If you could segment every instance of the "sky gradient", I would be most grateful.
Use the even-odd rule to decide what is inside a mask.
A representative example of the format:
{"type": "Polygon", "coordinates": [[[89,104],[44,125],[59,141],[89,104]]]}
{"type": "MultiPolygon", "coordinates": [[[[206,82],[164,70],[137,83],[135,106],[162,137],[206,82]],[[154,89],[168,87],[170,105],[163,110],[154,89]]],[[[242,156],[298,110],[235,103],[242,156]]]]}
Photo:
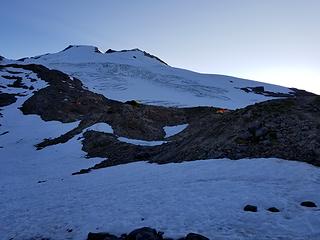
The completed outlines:
{"type": "Polygon", "coordinates": [[[159,1],[143,0],[92,0],[88,1],[70,0],[29,0],[1,0],[1,22],[0,55],[13,59],[59,51],[71,44],[84,44],[97,46],[100,50],[104,51],[110,48],[118,50],[125,49],[139,48],[158,56],[172,66],[207,73],[217,73],[305,89],[320,94],[320,0],[270,0],[266,1],[252,0],[163,0],[159,1]]]}

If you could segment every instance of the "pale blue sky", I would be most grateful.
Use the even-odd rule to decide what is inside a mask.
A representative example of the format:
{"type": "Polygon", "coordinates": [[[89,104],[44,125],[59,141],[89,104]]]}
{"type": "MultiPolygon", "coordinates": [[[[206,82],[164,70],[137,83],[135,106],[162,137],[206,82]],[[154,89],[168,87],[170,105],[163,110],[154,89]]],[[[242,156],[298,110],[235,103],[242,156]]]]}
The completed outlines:
{"type": "Polygon", "coordinates": [[[0,55],[10,58],[17,58],[59,51],[71,44],[83,44],[94,45],[103,51],[109,48],[118,50],[123,49],[139,48],[158,56],[171,65],[201,72],[224,74],[308,89],[314,92],[320,93],[320,0],[163,0],[159,1],[145,0],[27,0],[1,0],[1,18],[0,55]]]}

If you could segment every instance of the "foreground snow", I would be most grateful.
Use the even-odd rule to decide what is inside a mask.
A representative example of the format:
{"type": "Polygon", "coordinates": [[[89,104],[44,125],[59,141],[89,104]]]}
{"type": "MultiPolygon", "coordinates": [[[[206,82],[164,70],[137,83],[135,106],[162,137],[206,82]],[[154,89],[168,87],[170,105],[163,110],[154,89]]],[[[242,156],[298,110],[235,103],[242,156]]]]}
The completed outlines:
{"type": "MultiPolygon", "coordinates": [[[[301,208],[298,203],[308,198],[320,202],[319,192],[320,178],[319,170],[306,164],[273,159],[248,160],[232,161],[228,160],[200,161],[179,164],[155,165],[144,163],[136,163],[100,170],[87,175],[71,176],[64,171],[57,175],[53,168],[59,161],[76,161],[67,154],[65,160],[51,158],[52,164],[45,160],[47,171],[45,175],[39,175],[39,162],[26,159],[26,165],[33,165],[31,175],[18,174],[9,176],[1,174],[1,196],[0,204],[2,211],[0,218],[1,227],[0,232],[0,239],[25,239],[36,235],[60,239],[84,239],[88,231],[108,231],[119,234],[141,226],[151,226],[163,231],[169,236],[181,236],[189,231],[199,232],[213,239],[320,239],[320,211],[301,208]],[[248,213],[242,211],[243,206],[249,203],[259,206],[259,213],[248,213]],[[270,213],[264,210],[272,205],[281,209],[281,213],[270,213]],[[37,183],[38,180],[48,180],[43,183],[37,183]],[[66,229],[74,229],[70,234],[66,229]]],[[[28,166],[27,171],[31,171],[28,166]]]]}
{"type": "MultiPolygon", "coordinates": [[[[212,239],[307,239],[318,240],[320,235],[320,211],[304,208],[298,205],[301,201],[310,200],[320,203],[320,172],[318,168],[302,163],[273,159],[259,159],[232,161],[227,159],[200,161],[176,164],[158,165],[141,162],[98,170],[84,175],[72,176],[71,173],[93,165],[103,159],[86,159],[77,136],[67,143],[49,147],[39,151],[35,151],[34,145],[46,137],[54,137],[75,127],[79,122],[64,124],[57,122],[44,122],[37,116],[23,116],[17,108],[21,104],[23,99],[19,99],[17,103],[4,108],[1,129],[9,131],[6,135],[0,136],[1,140],[0,197],[0,239],[22,240],[37,236],[41,236],[59,240],[70,239],[84,239],[89,231],[108,231],[118,234],[143,226],[151,226],[165,232],[167,236],[178,237],[192,231],[203,234],[212,239]],[[245,204],[258,205],[259,213],[249,213],[241,210],[245,204]],[[274,206],[281,209],[281,213],[269,213],[265,209],[274,206]]],[[[108,127],[94,126],[95,130],[111,131],[108,127]]]]}

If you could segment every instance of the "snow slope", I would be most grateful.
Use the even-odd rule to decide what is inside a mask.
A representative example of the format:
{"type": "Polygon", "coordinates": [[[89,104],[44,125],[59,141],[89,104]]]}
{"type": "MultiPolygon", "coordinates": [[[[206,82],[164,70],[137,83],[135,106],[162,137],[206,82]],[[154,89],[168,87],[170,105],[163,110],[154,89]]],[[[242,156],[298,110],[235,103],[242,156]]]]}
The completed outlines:
{"type": "Polygon", "coordinates": [[[52,54],[48,54],[26,59],[22,62],[18,62],[23,64],[32,63],[42,64],[52,69],[57,69],[69,74],[82,80],[85,85],[92,91],[102,94],[111,99],[125,101],[134,99],[141,102],[155,105],[174,106],[184,107],[187,106],[212,106],[233,109],[240,108],[258,102],[267,100],[272,98],[252,93],[246,93],[238,88],[249,87],[264,86],[266,90],[276,92],[287,93],[291,91],[284,87],[221,75],[207,74],[202,74],[168,66],[155,58],[149,56],[139,49],[108,53],[100,53],[96,47],[88,46],[71,46],[60,52],[52,54]]]}
{"type": "MultiPolygon", "coordinates": [[[[79,122],[65,124],[55,121],[45,122],[35,115],[23,115],[18,108],[37,90],[46,87],[47,83],[39,79],[31,72],[12,68],[8,70],[22,72],[14,75],[23,77],[23,85],[32,86],[36,89],[0,88],[2,92],[22,94],[15,103],[2,108],[0,120],[0,240],[17,240],[49,238],[59,240],[69,239],[84,240],[89,231],[109,231],[116,234],[120,234],[142,226],[150,226],[165,232],[168,237],[179,237],[191,231],[200,233],[212,239],[260,239],[303,239],[318,240],[320,236],[320,208],[310,209],[299,206],[300,201],[311,200],[320,205],[320,172],[318,168],[304,163],[287,161],[276,159],[259,159],[231,161],[227,159],[217,160],[198,161],[176,164],[157,165],[141,162],[92,171],[88,174],[74,176],[70,174],[89,167],[105,159],[97,158],[85,159],[85,153],[81,149],[81,133],[65,143],[38,150],[33,146],[45,138],[56,137],[76,127],[79,122]],[[258,205],[258,213],[243,212],[242,208],[247,204],[258,205]],[[273,206],[280,209],[281,213],[269,213],[265,209],[273,206]],[[31,79],[38,80],[31,83],[31,79]]],[[[149,78],[131,77],[138,85],[150,80],[150,91],[171,90],[180,105],[191,103],[198,104],[200,98],[204,101],[215,100],[219,102],[218,98],[206,97],[202,98],[182,88],[161,86],[149,78]]],[[[187,77],[198,76],[199,81],[206,82],[204,75],[173,69],[161,63],[154,62],[148,65],[147,70],[141,67],[127,64],[102,63],[109,67],[114,65],[127,75],[130,71],[121,69],[141,69],[142,74],[148,71],[158,75],[157,71],[178,72],[187,77]]],[[[91,130],[112,133],[112,127],[103,123],[98,123],[84,130],[91,130]]],[[[186,125],[165,127],[167,136],[181,132],[186,125]]],[[[84,63],[92,73],[99,64],[84,63]]],[[[0,77],[0,85],[7,85],[13,81],[0,77]]],[[[97,83],[93,77],[87,77],[87,83],[97,83]]],[[[178,80],[172,80],[168,86],[176,86],[178,80]]],[[[248,103],[249,100],[238,92],[243,97],[241,104],[248,103]]],[[[75,63],[70,68],[82,66],[83,63],[75,63]]],[[[184,79],[179,86],[190,86],[189,81],[184,85],[184,79]]],[[[214,78],[208,74],[207,84],[214,78]]],[[[127,91],[134,93],[133,89],[128,87],[127,91]]],[[[223,101],[232,104],[232,99],[223,101]]],[[[70,65],[62,63],[63,68],[70,65]]],[[[85,70],[79,74],[86,75],[85,70]]]]}
{"type": "MultiPolygon", "coordinates": [[[[0,137],[1,143],[0,154],[1,158],[0,179],[0,239],[8,239],[21,240],[39,236],[60,240],[69,239],[84,239],[88,231],[109,231],[119,234],[143,226],[151,226],[165,232],[167,236],[178,237],[192,231],[201,233],[213,239],[320,239],[320,211],[301,207],[299,203],[305,200],[312,200],[319,203],[320,172],[318,168],[302,163],[270,159],[229,161],[231,160],[199,161],[177,164],[158,165],[143,163],[136,163],[99,170],[86,175],[72,176],[71,173],[93,165],[103,159],[85,159],[85,153],[81,151],[81,143],[77,136],[67,143],[53,146],[37,151],[33,145],[48,136],[54,137],[77,126],[78,122],[64,124],[57,122],[44,122],[37,116],[30,115],[24,116],[17,108],[25,100],[22,96],[16,103],[4,108],[1,129],[10,132],[0,137]],[[242,207],[247,204],[255,204],[260,208],[258,213],[243,212],[242,207]],[[272,206],[280,208],[281,213],[269,213],[265,209],[272,206]]],[[[107,126],[92,126],[92,130],[111,131],[107,126]]]]}
{"type": "Polygon", "coordinates": [[[191,231],[201,233],[212,239],[309,239],[318,240],[320,235],[320,211],[302,208],[299,203],[304,200],[320,201],[318,191],[320,183],[320,176],[318,168],[302,163],[285,161],[274,159],[246,160],[232,161],[228,160],[200,161],[178,164],[158,165],[142,163],[136,163],[104,169],[88,174],[77,176],[69,175],[75,166],[81,167],[87,163],[81,157],[81,151],[75,151],[76,145],[81,146],[73,140],[64,145],[52,147],[37,155],[23,157],[23,161],[13,158],[3,159],[0,177],[0,187],[1,191],[0,206],[2,210],[0,217],[0,239],[26,239],[36,236],[48,237],[59,240],[68,239],[84,239],[88,231],[109,231],[120,234],[142,226],[151,226],[166,232],[166,236],[179,237],[191,231]],[[255,204],[260,208],[258,213],[243,212],[242,207],[247,204],[255,204]],[[264,209],[275,206],[281,209],[281,213],[269,213],[264,209]],[[47,159],[42,157],[52,155],[47,159]],[[72,151],[65,151],[71,147],[72,151]]]}

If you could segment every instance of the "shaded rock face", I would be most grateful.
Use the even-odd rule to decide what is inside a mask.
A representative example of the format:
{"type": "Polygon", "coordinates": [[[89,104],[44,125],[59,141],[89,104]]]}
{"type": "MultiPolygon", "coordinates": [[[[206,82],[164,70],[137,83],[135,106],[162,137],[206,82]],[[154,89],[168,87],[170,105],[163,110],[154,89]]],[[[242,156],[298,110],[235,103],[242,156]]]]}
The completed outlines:
{"type": "MultiPolygon", "coordinates": [[[[218,108],[207,107],[187,108],[169,108],[157,106],[150,106],[131,101],[124,103],[108,99],[102,95],[91,92],[84,88],[80,80],[71,78],[62,72],[48,69],[42,66],[33,64],[29,65],[6,65],[33,71],[50,85],[38,91],[22,105],[21,110],[24,114],[38,114],[44,121],[55,120],[63,122],[69,122],[80,120],[80,124],[74,129],[57,138],[45,140],[37,145],[38,149],[51,145],[66,142],[74,136],[81,133],[84,129],[98,122],[104,122],[110,124],[114,131],[114,135],[95,131],[88,131],[83,134],[83,150],[91,157],[105,157],[109,159],[92,167],[93,169],[138,161],[148,161],[158,163],[180,162],[201,159],[227,158],[231,159],[276,157],[289,160],[303,161],[320,167],[320,96],[313,96],[293,97],[284,99],[272,100],[252,105],[242,109],[219,112],[218,108]],[[189,123],[189,127],[182,132],[167,139],[167,143],[157,146],[140,146],[118,141],[119,136],[135,139],[148,140],[164,140],[165,133],[162,127],[175,125],[189,123]]],[[[12,102],[14,96],[3,96],[1,102],[12,102]]],[[[82,173],[89,172],[83,169],[82,173]]]]}

